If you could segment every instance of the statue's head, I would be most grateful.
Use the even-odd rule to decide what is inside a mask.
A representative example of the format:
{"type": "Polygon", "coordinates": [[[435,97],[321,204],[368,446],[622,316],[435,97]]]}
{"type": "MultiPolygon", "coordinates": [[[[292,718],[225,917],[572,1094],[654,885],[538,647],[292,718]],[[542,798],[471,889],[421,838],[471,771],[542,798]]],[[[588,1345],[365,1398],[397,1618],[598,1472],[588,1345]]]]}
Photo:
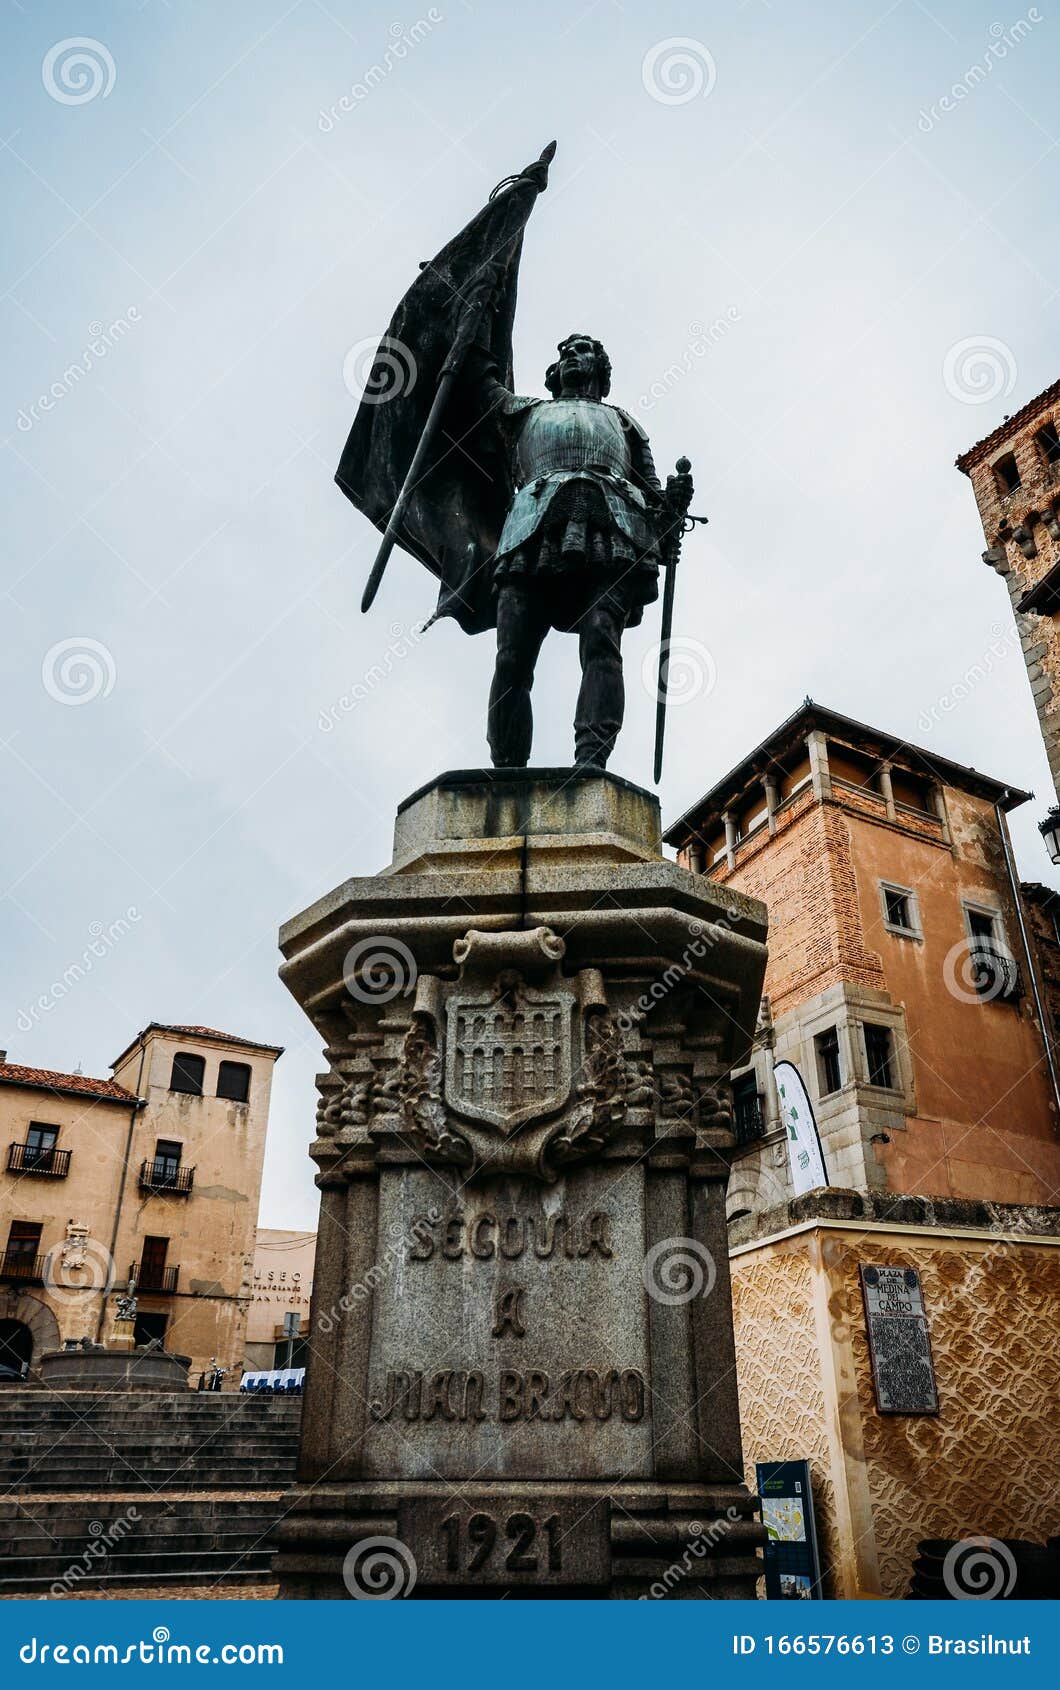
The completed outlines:
{"type": "Polygon", "coordinates": [[[602,399],[610,392],[612,368],[610,360],[601,342],[584,333],[577,332],[567,336],[558,346],[559,357],[546,371],[544,383],[553,397],[587,397],[602,399]]]}

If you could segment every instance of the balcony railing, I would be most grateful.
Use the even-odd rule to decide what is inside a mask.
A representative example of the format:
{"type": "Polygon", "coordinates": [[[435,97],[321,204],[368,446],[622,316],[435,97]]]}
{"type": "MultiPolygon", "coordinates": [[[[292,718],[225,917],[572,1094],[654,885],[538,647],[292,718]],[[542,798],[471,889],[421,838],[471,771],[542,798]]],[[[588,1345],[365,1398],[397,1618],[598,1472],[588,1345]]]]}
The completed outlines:
{"type": "Polygon", "coordinates": [[[152,1159],[147,1159],[140,1165],[139,1186],[141,1190],[156,1192],[166,1192],[187,1195],[192,1189],[195,1171],[194,1167],[186,1167],[152,1159]]]}
{"type": "Polygon", "coordinates": [[[988,1001],[1016,1002],[1024,995],[1019,966],[1012,954],[996,943],[991,944],[988,940],[978,940],[970,951],[969,960],[972,985],[981,998],[988,1001]]]}
{"type": "Polygon", "coordinates": [[[738,1097],[734,1099],[733,1125],[734,1135],[737,1145],[746,1145],[764,1136],[766,1128],[762,1110],[762,1100],[760,1094],[756,1094],[752,1097],[738,1097]]]}
{"type": "Polygon", "coordinates": [[[64,1179],[69,1171],[71,1150],[20,1143],[12,1143],[9,1147],[7,1170],[12,1173],[41,1175],[64,1179]]]}
{"type": "Polygon", "coordinates": [[[129,1273],[130,1279],[134,1277],[137,1292],[160,1294],[172,1294],[176,1292],[179,1272],[179,1266],[155,1267],[150,1262],[130,1265],[129,1273]]]}
{"type": "Polygon", "coordinates": [[[43,1284],[46,1255],[34,1256],[17,1251],[7,1250],[0,1261],[0,1280],[22,1283],[43,1284]]]}

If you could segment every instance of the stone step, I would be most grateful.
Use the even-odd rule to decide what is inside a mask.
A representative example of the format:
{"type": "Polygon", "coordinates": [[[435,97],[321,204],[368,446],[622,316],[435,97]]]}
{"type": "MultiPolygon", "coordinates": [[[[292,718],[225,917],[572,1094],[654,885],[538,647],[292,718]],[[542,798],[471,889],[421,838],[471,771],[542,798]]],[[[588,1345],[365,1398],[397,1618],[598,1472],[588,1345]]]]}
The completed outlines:
{"type": "Polygon", "coordinates": [[[0,1588],[12,1592],[50,1587],[64,1581],[70,1589],[103,1589],[120,1580],[132,1585],[150,1585],[164,1577],[176,1583],[205,1584],[238,1577],[263,1579],[270,1574],[275,1551],[260,1547],[211,1551],[200,1549],[184,1555],[155,1553],[121,1558],[108,1571],[71,1577],[72,1562],[61,1557],[35,1557],[5,1563],[0,1581],[0,1588]]]}
{"type": "Polygon", "coordinates": [[[44,1590],[62,1582],[67,1589],[99,1589],[116,1583],[149,1584],[162,1580],[195,1584],[234,1578],[248,1582],[268,1576],[274,1553],[270,1535],[283,1507],[279,1494],[228,1500],[222,1497],[186,1497],[169,1502],[148,1496],[121,1500],[121,1505],[90,1497],[57,1501],[32,1496],[18,1503],[0,1501],[0,1590],[15,1591],[44,1590]],[[137,1518],[128,1518],[134,1506],[137,1518]]]}
{"type": "Polygon", "coordinates": [[[193,1484],[201,1488],[222,1490],[281,1489],[292,1483],[296,1474],[296,1463],[292,1461],[287,1465],[272,1464],[255,1469],[232,1472],[224,1468],[197,1468],[192,1474],[186,1469],[177,1470],[172,1467],[146,1468],[132,1473],[126,1468],[115,1470],[80,1469],[76,1472],[41,1474],[38,1470],[31,1473],[0,1474],[0,1483],[12,1490],[37,1493],[66,1493],[72,1490],[94,1489],[127,1491],[139,1487],[149,1493],[166,1489],[187,1489],[193,1484]]]}

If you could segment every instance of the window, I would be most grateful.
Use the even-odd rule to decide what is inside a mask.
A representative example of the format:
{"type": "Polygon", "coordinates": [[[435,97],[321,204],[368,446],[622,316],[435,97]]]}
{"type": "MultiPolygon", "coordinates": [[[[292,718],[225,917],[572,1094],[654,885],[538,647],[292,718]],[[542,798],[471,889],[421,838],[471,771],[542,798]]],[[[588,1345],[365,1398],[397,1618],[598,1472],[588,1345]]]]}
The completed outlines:
{"type": "Polygon", "coordinates": [[[156,1342],[159,1348],[163,1348],[168,1318],[168,1314],[147,1311],[136,1314],[134,1325],[134,1342],[138,1347],[156,1342]]]}
{"type": "Polygon", "coordinates": [[[50,1167],[54,1162],[53,1152],[57,1141],[58,1129],[53,1126],[37,1123],[31,1123],[27,1132],[23,1163],[24,1168],[36,1168],[42,1170],[50,1167]]]}
{"type": "Polygon", "coordinates": [[[14,1219],[11,1223],[3,1263],[5,1272],[19,1274],[27,1278],[33,1277],[42,1233],[42,1225],[14,1219]]]}
{"type": "Polygon", "coordinates": [[[178,1142],[157,1140],[152,1170],[152,1179],[155,1184],[171,1184],[176,1182],[180,1167],[182,1145],[178,1142]]]}
{"type": "Polygon", "coordinates": [[[999,491],[1003,495],[1016,491],[1021,485],[1020,473],[1014,455],[1010,453],[998,461],[994,467],[995,474],[999,491]]]}
{"type": "Polygon", "coordinates": [[[275,1345],[273,1367],[280,1369],[289,1367],[294,1368],[306,1367],[310,1342],[307,1338],[296,1338],[290,1346],[290,1360],[288,1360],[288,1339],[280,1340],[275,1345]]]}
{"type": "Polygon", "coordinates": [[[1018,966],[1005,941],[1000,915],[990,910],[965,906],[964,913],[971,945],[969,959],[971,982],[976,993],[985,1001],[1003,1000],[1012,1002],[1019,999],[1022,990],[1018,966]]]}
{"type": "Polygon", "coordinates": [[[973,909],[967,909],[966,914],[969,932],[972,938],[990,943],[995,942],[997,937],[997,920],[995,916],[987,912],[973,909]]]}
{"type": "Polygon", "coordinates": [[[869,1083],[886,1089],[895,1089],[892,1068],[892,1036],[890,1027],[866,1022],[863,1028],[869,1083]]]}
{"type": "Polygon", "coordinates": [[[839,1091],[842,1085],[842,1075],[840,1059],[838,1033],[837,1028],[832,1027],[817,1035],[814,1040],[820,1095],[824,1096],[839,1091]]]}
{"type": "Polygon", "coordinates": [[[738,1144],[745,1144],[762,1136],[764,1129],[760,1095],[758,1091],[756,1074],[752,1071],[734,1080],[732,1087],[735,1138],[738,1144]]]}
{"type": "Polygon", "coordinates": [[[1055,422],[1050,421],[1045,424],[1038,431],[1035,438],[1044,463],[1048,466],[1053,466],[1060,462],[1060,437],[1055,422]]]}
{"type": "Polygon", "coordinates": [[[170,1085],[170,1090],[193,1095],[202,1095],[205,1069],[205,1060],[200,1056],[185,1052],[179,1052],[174,1057],[170,1085]]]}
{"type": "Polygon", "coordinates": [[[888,931],[904,937],[920,937],[921,933],[915,893],[910,889],[882,882],[880,888],[884,926],[888,931]]]}
{"type": "Polygon", "coordinates": [[[231,1061],[222,1061],[219,1066],[217,1089],[217,1097],[244,1103],[248,1101],[251,1071],[248,1065],[231,1061]]]}

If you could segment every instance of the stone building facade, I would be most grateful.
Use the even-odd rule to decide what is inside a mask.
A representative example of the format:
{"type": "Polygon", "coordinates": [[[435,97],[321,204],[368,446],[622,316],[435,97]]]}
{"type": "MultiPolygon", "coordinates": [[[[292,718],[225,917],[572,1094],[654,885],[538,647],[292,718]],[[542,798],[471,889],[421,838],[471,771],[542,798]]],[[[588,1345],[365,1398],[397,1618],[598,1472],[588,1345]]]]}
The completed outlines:
{"type": "Polygon", "coordinates": [[[766,901],[770,912],[765,996],[751,1063],[732,1076],[736,1134],[727,1201],[742,1421],[748,1462],[809,1459],[821,1532],[825,1595],[897,1597],[906,1590],[918,1540],[983,1534],[1041,1541],[1056,1530],[1055,1372],[1039,1341],[1060,1322],[1060,1108],[1041,1025],[1052,1026],[1060,980],[1060,937],[1051,893],[1016,883],[1005,817],[1028,794],[807,702],[668,831],[682,864],[766,901]],[[883,1413],[873,1392],[860,1268],[898,1266],[920,1275],[938,1395],[938,1413],[883,1413]],[[816,1114],[829,1186],[796,1197],[772,1071],[782,1058],[800,1070],[816,1114]]]}
{"type": "Polygon", "coordinates": [[[281,1229],[259,1228],[256,1235],[251,1302],[247,1320],[244,1364],[248,1370],[257,1371],[284,1365],[288,1351],[283,1319],[296,1312],[299,1317],[299,1335],[295,1342],[292,1364],[300,1367],[304,1362],[316,1247],[316,1233],[281,1229]]]}
{"type": "Polygon", "coordinates": [[[159,1340],[167,1350],[191,1356],[193,1372],[216,1362],[233,1370],[229,1383],[237,1384],[243,1357],[272,1070],[281,1050],[204,1028],[149,1024],[118,1057],[109,1081],[0,1062],[0,1120],[5,1144],[0,1182],[0,1363],[32,1369],[42,1350],[73,1340],[108,1341],[119,1295],[135,1280],[137,1343],[159,1340]]]}
{"type": "Polygon", "coordinates": [[[1060,514],[1060,382],[1054,383],[955,460],[957,466],[971,480],[987,544],[982,558],[1005,582],[1015,617],[1054,784],[1060,798],[1060,514]]]}

